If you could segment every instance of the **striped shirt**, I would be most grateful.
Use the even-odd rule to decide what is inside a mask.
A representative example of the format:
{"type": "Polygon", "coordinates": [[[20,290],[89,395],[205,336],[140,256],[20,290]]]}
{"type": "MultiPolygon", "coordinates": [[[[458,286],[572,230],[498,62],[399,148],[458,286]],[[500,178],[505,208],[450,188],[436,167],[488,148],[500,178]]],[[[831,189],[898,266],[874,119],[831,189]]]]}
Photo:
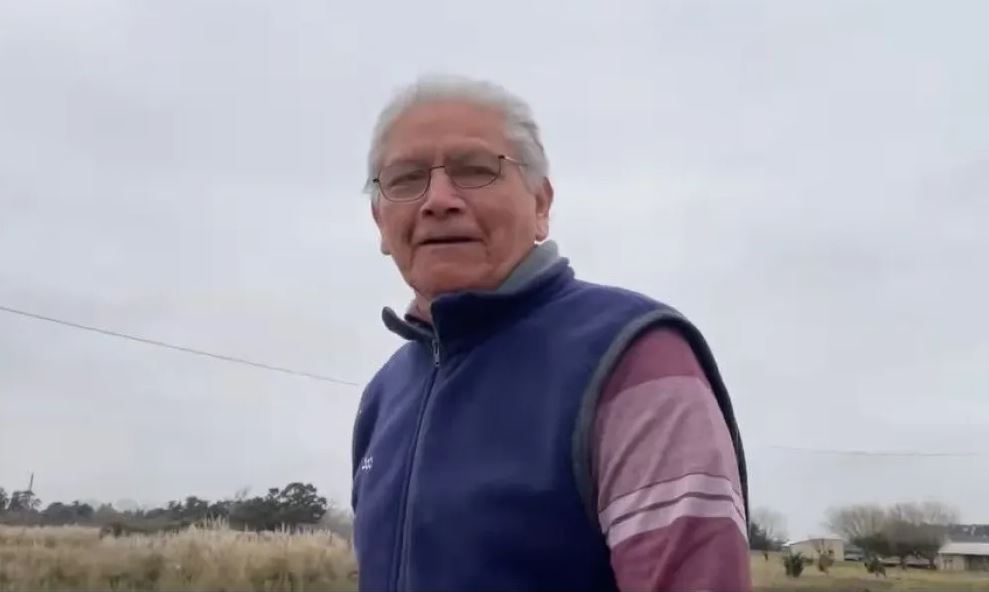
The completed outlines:
{"type": "Polygon", "coordinates": [[[751,591],[746,523],[736,458],[727,427],[708,382],[688,343],[672,329],[657,329],[640,336],[624,354],[605,384],[595,418],[592,463],[598,493],[597,506],[599,521],[609,547],[618,586],[623,591],[751,591]]]}

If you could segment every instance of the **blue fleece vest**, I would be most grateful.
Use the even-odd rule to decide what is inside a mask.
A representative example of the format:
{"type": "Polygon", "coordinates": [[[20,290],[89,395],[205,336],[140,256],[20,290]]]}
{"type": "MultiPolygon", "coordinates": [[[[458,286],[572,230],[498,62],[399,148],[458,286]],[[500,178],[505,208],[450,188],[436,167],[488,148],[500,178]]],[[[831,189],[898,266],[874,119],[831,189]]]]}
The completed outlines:
{"type": "Polygon", "coordinates": [[[699,332],[674,310],[639,294],[576,280],[566,259],[560,259],[514,290],[491,293],[465,293],[440,297],[432,305],[433,327],[402,321],[386,310],[386,323],[409,340],[374,377],[363,395],[354,430],[354,466],[353,503],[360,589],[365,591],[566,590],[615,590],[607,545],[596,518],[594,485],[590,473],[590,434],[596,402],[604,381],[624,349],[641,332],[661,324],[679,329],[693,347],[715,391],[735,444],[746,499],[744,455],[728,396],[711,355],[699,332]]]}

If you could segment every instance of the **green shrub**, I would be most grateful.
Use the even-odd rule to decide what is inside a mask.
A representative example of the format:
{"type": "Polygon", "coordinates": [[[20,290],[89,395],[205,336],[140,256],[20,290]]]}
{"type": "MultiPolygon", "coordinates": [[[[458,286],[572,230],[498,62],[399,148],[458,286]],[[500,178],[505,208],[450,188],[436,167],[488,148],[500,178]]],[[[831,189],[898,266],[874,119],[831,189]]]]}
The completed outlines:
{"type": "Polygon", "coordinates": [[[805,559],[801,552],[791,554],[787,553],[782,556],[782,559],[787,576],[797,578],[800,576],[804,568],[805,563],[805,559]]]}

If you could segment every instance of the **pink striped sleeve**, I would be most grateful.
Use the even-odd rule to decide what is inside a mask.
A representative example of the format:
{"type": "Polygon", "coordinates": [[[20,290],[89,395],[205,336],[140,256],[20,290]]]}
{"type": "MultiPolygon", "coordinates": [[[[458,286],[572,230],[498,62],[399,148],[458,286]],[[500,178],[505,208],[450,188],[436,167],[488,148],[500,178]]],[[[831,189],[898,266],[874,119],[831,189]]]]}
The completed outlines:
{"type": "Polygon", "coordinates": [[[607,381],[598,405],[594,428],[592,466],[598,489],[598,518],[611,550],[611,560],[619,587],[624,591],[672,590],[683,591],[751,591],[746,523],[736,458],[727,427],[709,385],[688,343],[674,330],[658,329],[640,336],[625,353],[607,381]]]}

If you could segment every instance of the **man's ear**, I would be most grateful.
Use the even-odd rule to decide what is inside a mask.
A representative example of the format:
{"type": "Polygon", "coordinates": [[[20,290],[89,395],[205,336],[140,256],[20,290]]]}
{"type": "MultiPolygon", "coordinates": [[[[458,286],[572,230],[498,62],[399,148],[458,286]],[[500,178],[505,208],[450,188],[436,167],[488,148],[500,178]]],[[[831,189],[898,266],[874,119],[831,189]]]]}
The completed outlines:
{"type": "Polygon", "coordinates": [[[372,216],[379,231],[380,239],[380,249],[383,255],[390,255],[390,250],[387,244],[382,226],[378,204],[378,196],[374,196],[371,201],[371,206],[372,216]]]}
{"type": "Polygon", "coordinates": [[[540,186],[535,193],[536,205],[536,242],[545,241],[549,234],[549,216],[551,207],[553,202],[554,192],[551,182],[548,178],[544,178],[540,186]]]}

